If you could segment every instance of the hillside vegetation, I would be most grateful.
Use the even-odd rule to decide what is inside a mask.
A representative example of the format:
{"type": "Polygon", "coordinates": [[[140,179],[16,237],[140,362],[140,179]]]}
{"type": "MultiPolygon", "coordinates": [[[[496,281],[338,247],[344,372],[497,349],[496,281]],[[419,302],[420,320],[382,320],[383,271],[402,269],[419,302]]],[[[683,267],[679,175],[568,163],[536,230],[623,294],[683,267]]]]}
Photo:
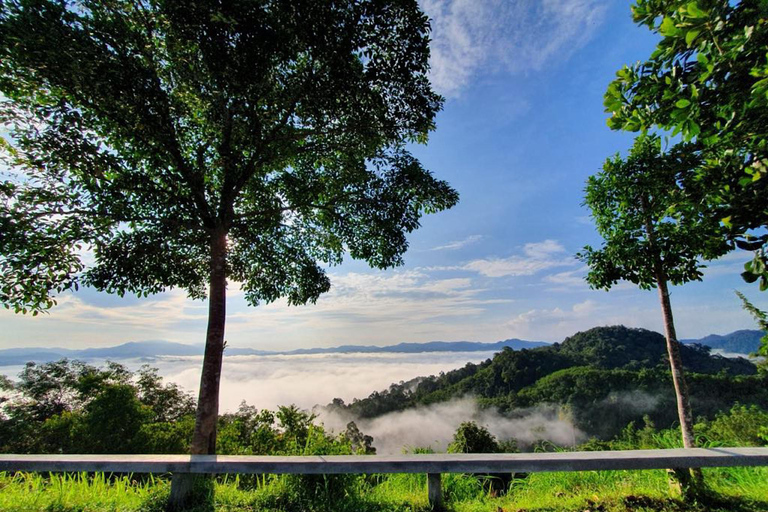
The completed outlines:
{"type": "MultiPolygon", "coordinates": [[[[658,426],[671,427],[676,421],[675,400],[663,336],[650,330],[613,326],[593,328],[566,338],[562,343],[531,349],[516,351],[505,349],[483,363],[467,365],[460,369],[393,385],[385,390],[348,404],[338,399],[328,406],[332,410],[348,414],[353,418],[373,418],[390,412],[446,401],[465,396],[474,396],[483,407],[495,407],[503,412],[545,404],[557,404],[567,407],[576,426],[591,436],[608,439],[616,435],[631,421],[641,422],[646,415],[658,426]]],[[[768,407],[768,376],[757,372],[755,365],[743,358],[733,359],[711,354],[709,348],[699,345],[685,345],[681,347],[683,362],[687,370],[694,411],[700,418],[712,418],[720,411],[729,410],[736,402],[768,407]]]]}

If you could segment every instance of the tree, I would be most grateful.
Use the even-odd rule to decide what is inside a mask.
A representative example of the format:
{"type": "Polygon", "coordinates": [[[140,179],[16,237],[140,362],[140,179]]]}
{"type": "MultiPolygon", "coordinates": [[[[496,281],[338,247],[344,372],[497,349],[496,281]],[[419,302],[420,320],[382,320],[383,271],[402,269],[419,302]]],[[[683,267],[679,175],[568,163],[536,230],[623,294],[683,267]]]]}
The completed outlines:
{"type": "Polygon", "coordinates": [[[500,451],[498,443],[495,437],[489,431],[486,427],[479,425],[473,421],[469,421],[461,423],[454,434],[453,439],[448,448],[448,453],[497,453],[500,451]]]}
{"type": "Polygon", "coordinates": [[[675,390],[684,447],[695,447],[691,410],[673,318],[668,286],[701,279],[702,259],[717,258],[729,249],[720,238],[709,236],[718,229],[718,221],[687,208],[682,188],[694,166],[690,160],[695,157],[685,145],[677,145],[664,154],[659,137],[649,135],[638,137],[626,160],[617,155],[606,161],[602,171],[590,177],[587,184],[585,202],[591,210],[598,231],[605,241],[600,250],[587,246],[578,256],[590,266],[587,280],[593,288],[608,290],[622,279],[633,283],[644,289],[657,288],[662,312],[668,356],[675,390]]]}
{"type": "Polygon", "coordinates": [[[608,121],[610,128],[634,131],[660,129],[692,142],[702,156],[697,171],[697,187],[687,191],[689,205],[700,207],[702,214],[721,220],[726,229],[716,231],[712,236],[723,236],[740,248],[755,251],[754,259],[745,265],[744,278],[749,282],[759,281],[760,290],[768,290],[768,201],[768,108],[768,26],[763,22],[768,14],[768,4],[760,0],[637,0],[632,8],[633,20],[662,36],[649,59],[621,69],[605,94],[605,109],[613,115],[608,121]]]}
{"type": "Polygon", "coordinates": [[[0,5],[0,121],[12,129],[3,144],[6,165],[17,172],[1,185],[0,232],[1,303],[17,311],[37,313],[55,304],[55,294],[84,284],[110,293],[147,295],[171,288],[185,289],[192,298],[208,298],[209,316],[192,454],[214,453],[220,376],[224,345],[227,279],[241,284],[247,301],[253,305],[285,297],[290,305],[314,302],[330,285],[323,266],[341,263],[345,252],[380,269],[400,265],[408,243],[405,235],[418,227],[421,215],[452,207],[459,198],[447,183],[435,179],[404,147],[409,142],[425,142],[442,102],[428,82],[428,20],[413,0],[365,0],[344,2],[300,0],[290,2],[141,0],[80,1],[10,0],[0,5]],[[86,265],[82,252],[92,250],[94,264],[86,265]]]}

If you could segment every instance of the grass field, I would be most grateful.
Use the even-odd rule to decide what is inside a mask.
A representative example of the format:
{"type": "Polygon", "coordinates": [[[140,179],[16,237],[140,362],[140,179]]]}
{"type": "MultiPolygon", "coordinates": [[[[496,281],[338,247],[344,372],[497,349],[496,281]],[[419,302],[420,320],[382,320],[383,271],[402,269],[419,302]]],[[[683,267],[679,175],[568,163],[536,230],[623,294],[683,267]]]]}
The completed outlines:
{"type": "MultiPolygon", "coordinates": [[[[705,499],[683,501],[671,491],[665,471],[629,471],[532,474],[513,481],[505,496],[490,496],[478,478],[467,475],[444,475],[444,492],[448,509],[457,512],[517,512],[572,511],[576,512],[669,511],[768,512],[768,468],[727,468],[705,470],[704,475],[710,490],[705,499]]],[[[366,477],[301,477],[269,476],[246,482],[236,477],[223,477],[210,487],[201,490],[196,511],[330,511],[339,512],[428,511],[425,475],[374,475],[366,477]]],[[[0,510],[12,512],[96,512],[119,511],[162,512],[169,491],[169,482],[165,478],[94,475],[66,475],[8,474],[0,473],[0,510]]]]}

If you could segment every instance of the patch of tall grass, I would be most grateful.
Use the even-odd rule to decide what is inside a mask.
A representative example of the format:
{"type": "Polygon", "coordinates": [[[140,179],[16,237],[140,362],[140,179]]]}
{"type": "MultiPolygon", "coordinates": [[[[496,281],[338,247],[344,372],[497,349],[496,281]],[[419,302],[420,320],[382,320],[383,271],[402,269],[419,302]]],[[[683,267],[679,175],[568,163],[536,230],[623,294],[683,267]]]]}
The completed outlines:
{"type": "MultiPolygon", "coordinates": [[[[505,495],[495,497],[482,482],[482,477],[456,474],[443,474],[443,491],[449,510],[456,512],[506,512],[523,510],[527,512],[598,510],[604,512],[693,512],[716,511],[764,512],[768,510],[768,468],[716,468],[703,471],[713,499],[705,503],[686,503],[671,493],[666,472],[662,470],[636,471],[603,471],[529,474],[514,479],[505,495]]],[[[318,476],[314,494],[297,487],[297,481],[286,476],[267,476],[245,482],[236,476],[223,476],[216,481],[192,512],[262,512],[385,512],[428,512],[425,474],[393,474],[384,475],[354,476],[341,492],[318,476]]],[[[71,475],[49,475],[0,473],[0,510],[11,512],[162,512],[168,496],[170,482],[163,478],[75,474],[71,475]]]]}
{"type": "Polygon", "coordinates": [[[0,473],[0,510],[8,512],[44,511],[49,512],[73,512],[141,510],[158,495],[166,494],[168,486],[166,481],[150,476],[140,479],[134,479],[131,475],[109,476],[102,473],[90,474],[48,474],[22,473],[0,473]]]}

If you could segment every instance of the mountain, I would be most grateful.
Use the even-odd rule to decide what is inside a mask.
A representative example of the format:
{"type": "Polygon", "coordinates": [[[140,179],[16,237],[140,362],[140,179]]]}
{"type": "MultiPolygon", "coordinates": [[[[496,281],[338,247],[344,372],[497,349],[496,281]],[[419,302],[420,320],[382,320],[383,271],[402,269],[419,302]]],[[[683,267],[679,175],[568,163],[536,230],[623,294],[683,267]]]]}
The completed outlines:
{"type": "MultiPolygon", "coordinates": [[[[158,340],[154,341],[131,342],[110,347],[82,349],[78,350],[59,348],[17,348],[0,350],[0,366],[19,365],[30,361],[45,362],[63,358],[76,359],[112,359],[143,358],[161,356],[195,356],[203,354],[203,345],[190,345],[158,340]]],[[[516,339],[509,339],[493,343],[469,342],[465,341],[453,342],[402,343],[390,346],[369,346],[349,345],[326,348],[299,349],[287,351],[266,351],[247,348],[227,347],[225,354],[233,356],[242,355],[301,355],[343,353],[404,353],[449,352],[498,351],[506,347],[517,350],[549,345],[544,342],[528,341],[516,339]]]]}
{"type": "MultiPolygon", "coordinates": [[[[42,362],[51,361],[63,358],[78,359],[110,359],[147,358],[159,356],[197,356],[203,354],[203,346],[184,344],[159,340],[132,342],[110,347],[82,349],[50,348],[17,348],[0,350],[0,366],[24,364],[29,361],[42,362]]],[[[230,356],[253,355],[301,355],[347,353],[407,353],[500,351],[506,348],[517,350],[530,349],[549,346],[547,342],[520,340],[515,338],[491,343],[463,341],[452,342],[438,341],[419,343],[401,343],[389,346],[344,345],[336,347],[300,349],[281,351],[272,351],[233,347],[227,347],[225,354],[230,356]]],[[[682,340],[687,344],[699,344],[733,353],[748,354],[757,350],[762,331],[754,330],[741,330],[723,336],[712,335],[699,339],[682,340]]],[[[578,341],[578,333],[570,343],[574,346],[578,341]]],[[[624,345],[613,343],[617,348],[624,345]]],[[[636,351],[640,345],[633,344],[636,351]]]]}
{"type": "Polygon", "coordinates": [[[713,349],[721,350],[727,353],[734,353],[748,355],[757,351],[760,344],[760,339],[766,334],[762,331],[758,330],[739,330],[729,334],[723,335],[712,334],[699,339],[691,339],[681,340],[686,344],[692,344],[694,343],[707,346],[713,349]]]}
{"type": "Polygon", "coordinates": [[[159,340],[152,341],[130,342],[111,347],[80,349],[50,348],[17,348],[0,350],[0,366],[19,365],[32,361],[37,362],[47,362],[64,358],[73,359],[116,359],[153,357],[160,355],[185,356],[203,355],[203,345],[190,345],[159,340]]]}
{"type": "Polygon", "coordinates": [[[499,351],[506,347],[516,350],[526,349],[549,345],[549,343],[536,341],[529,341],[517,339],[510,339],[491,343],[465,341],[451,342],[438,341],[421,343],[401,343],[389,346],[373,346],[345,345],[337,347],[323,348],[299,349],[288,351],[258,351],[251,349],[242,349],[232,348],[226,350],[229,355],[268,355],[272,354],[291,355],[323,354],[334,353],[413,353],[436,352],[464,352],[487,351],[499,351]]]}
{"type": "MultiPolygon", "coordinates": [[[[329,410],[347,415],[351,420],[377,417],[392,412],[454,400],[468,396],[475,397],[481,407],[494,407],[501,411],[531,410],[556,406],[565,407],[561,412],[572,416],[576,426],[588,434],[608,439],[616,435],[631,421],[642,426],[645,414],[660,427],[666,428],[676,421],[676,401],[667,359],[665,338],[660,334],[649,330],[611,326],[595,328],[569,336],[561,343],[518,351],[504,349],[480,364],[469,363],[464,367],[435,376],[421,377],[399,383],[348,404],[337,398],[327,406],[329,410]]],[[[755,365],[745,358],[728,358],[711,354],[710,349],[699,345],[682,345],[681,352],[695,415],[710,418],[738,403],[768,406],[768,375],[758,375],[755,365]]]]}

